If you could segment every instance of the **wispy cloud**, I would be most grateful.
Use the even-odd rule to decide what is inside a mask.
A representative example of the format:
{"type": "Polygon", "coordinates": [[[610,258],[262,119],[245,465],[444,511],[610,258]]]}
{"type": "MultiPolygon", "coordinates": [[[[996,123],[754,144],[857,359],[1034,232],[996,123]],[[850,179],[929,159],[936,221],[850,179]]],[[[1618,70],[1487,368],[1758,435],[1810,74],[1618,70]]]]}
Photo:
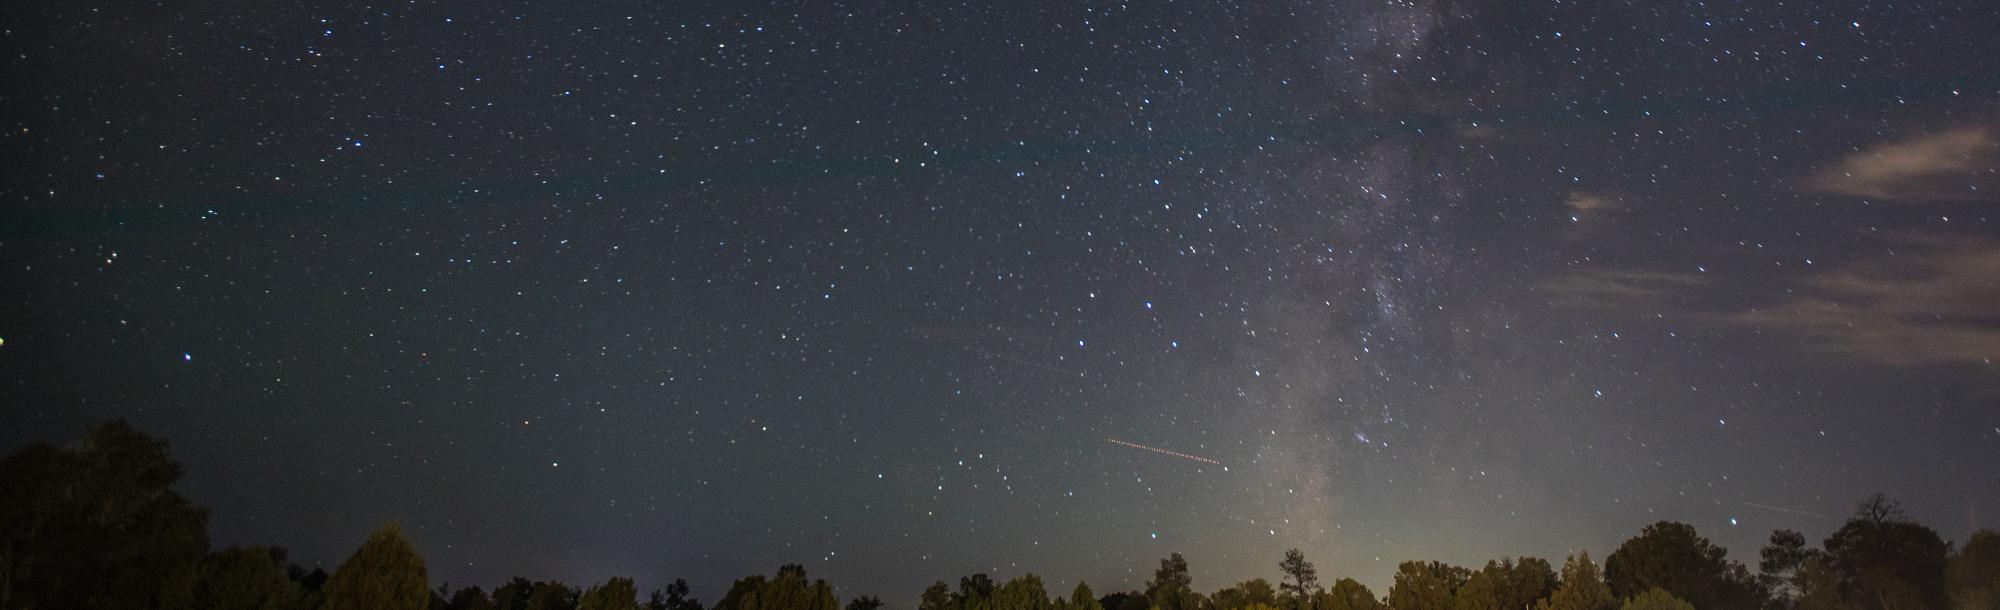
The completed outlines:
{"type": "Polygon", "coordinates": [[[1925,234],[1903,234],[1889,238],[1887,254],[1850,264],[1810,281],[1800,295],[1773,307],[1760,308],[1728,316],[1728,322],[1796,333],[1817,348],[1840,355],[1897,366],[1954,365],[1991,366],[2000,356],[2000,239],[1980,236],[1945,236],[1925,234]]]}
{"type": "Polygon", "coordinates": [[[1623,208],[1622,199],[1607,194],[1578,191],[1571,193],[1564,203],[1569,208],[1577,212],[1589,212],[1603,210],[1614,210],[1623,208]]]}
{"type": "Polygon", "coordinates": [[[2000,160],[2000,144],[1989,127],[1975,126],[1918,135],[1853,153],[1801,181],[1801,186],[1807,190],[1876,199],[1904,201],[1981,201],[2000,200],[2000,160]]]}
{"type": "Polygon", "coordinates": [[[1698,286],[1703,278],[1692,274],[1596,269],[1590,269],[1555,277],[1538,283],[1535,287],[1537,292],[1547,295],[1551,303],[1559,305],[1612,307],[1638,303],[1655,302],[1666,298],[1676,291],[1698,286]]]}

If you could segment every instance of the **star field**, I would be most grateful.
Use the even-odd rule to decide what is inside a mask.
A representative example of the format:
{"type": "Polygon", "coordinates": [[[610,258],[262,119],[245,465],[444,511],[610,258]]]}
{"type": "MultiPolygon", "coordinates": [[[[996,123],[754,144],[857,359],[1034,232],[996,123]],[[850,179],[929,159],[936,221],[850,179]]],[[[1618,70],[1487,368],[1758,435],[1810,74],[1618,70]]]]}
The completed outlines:
{"type": "Polygon", "coordinates": [[[0,213],[0,447],[71,436],[85,423],[120,417],[171,441],[219,544],[284,544],[298,561],[333,564],[382,520],[400,520],[442,583],[497,583],[516,574],[582,583],[628,574],[646,588],[681,577],[712,600],[736,577],[799,562],[842,588],[908,607],[926,583],[977,571],[1043,574],[1057,591],[1083,578],[1102,592],[1141,587],[1154,559],[1185,552],[1202,590],[1272,572],[1287,547],[1382,591],[1397,561],[1602,552],[1662,518],[1689,522],[1743,559],[1776,527],[1824,537],[1855,499],[1885,490],[1950,540],[1985,526],[2000,498],[2000,227],[2000,9],[1979,3],[1537,3],[1397,1],[1305,3],[858,4],[448,3],[293,5],[61,3],[3,8],[5,211],[0,213]]]}

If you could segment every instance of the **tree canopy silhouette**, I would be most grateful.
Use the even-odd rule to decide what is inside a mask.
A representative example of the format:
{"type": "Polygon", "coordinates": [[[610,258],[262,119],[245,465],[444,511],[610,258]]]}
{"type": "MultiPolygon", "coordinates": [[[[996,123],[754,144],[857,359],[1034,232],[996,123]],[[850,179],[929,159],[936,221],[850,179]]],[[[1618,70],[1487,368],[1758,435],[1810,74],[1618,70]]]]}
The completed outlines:
{"type": "Polygon", "coordinates": [[[1662,521],[1645,527],[1640,535],[1626,541],[1607,558],[1604,569],[1612,594],[1621,598],[1634,597],[1654,588],[1659,588],[1704,610],[1755,610],[1760,604],[1762,596],[1755,580],[1742,565],[1727,559],[1727,551],[1699,535],[1693,527],[1678,522],[1662,521]]]}
{"type": "Polygon", "coordinates": [[[1392,610],[1452,610],[1459,590],[1469,579],[1469,571],[1464,568],[1433,561],[1429,562],[1406,561],[1400,564],[1388,595],[1387,604],[1392,610]]]}
{"type": "MultiPolygon", "coordinates": [[[[254,546],[207,552],[206,513],[171,488],[182,474],[163,442],[117,421],[88,427],[85,441],[68,448],[37,442],[0,460],[0,610],[99,608],[184,610],[843,610],[830,583],[808,578],[802,565],[785,564],[772,576],[756,575],[737,580],[712,608],[702,605],[685,580],[674,580],[641,603],[633,579],[616,576],[587,589],[517,577],[488,592],[478,587],[428,589],[426,561],[393,521],[372,533],[331,575],[292,564],[282,548],[254,546]]],[[[1279,563],[1279,584],[1253,577],[1205,595],[1196,591],[1187,558],[1176,552],[1161,560],[1142,591],[1114,592],[1099,598],[1087,583],[1078,582],[1067,597],[1050,595],[1041,576],[1026,572],[998,584],[986,573],[962,576],[956,588],[934,581],[913,602],[922,610],[1696,610],[2000,610],[2000,534],[1981,529],[1956,551],[1933,530],[1910,520],[1894,501],[1878,494],[1859,504],[1854,514],[1816,550],[1796,530],[1776,530],[1761,551],[1755,576],[1687,524],[1664,521],[1648,525],[1610,554],[1602,571],[1583,550],[1565,558],[1559,577],[1546,560],[1527,556],[1489,561],[1477,571],[1434,561],[1401,562],[1387,595],[1379,597],[1353,578],[1340,578],[1322,590],[1317,569],[1298,549],[1287,550],[1279,563]]],[[[874,595],[858,595],[844,610],[880,610],[891,605],[874,595]]]]}
{"type": "Polygon", "coordinates": [[[200,561],[208,550],[207,514],[171,487],[182,477],[182,465],[170,456],[167,442],[144,434],[122,420],[89,426],[81,446],[62,447],[36,442],[0,460],[0,559],[0,609],[33,608],[142,608],[151,606],[169,574],[187,564],[200,561]]]}
{"type": "Polygon", "coordinates": [[[398,524],[391,522],[380,527],[334,572],[324,588],[324,610],[426,610],[430,601],[427,570],[423,558],[405,538],[398,524]]]}
{"type": "Polygon", "coordinates": [[[1897,503],[1878,493],[1859,505],[1854,516],[1824,542],[1824,548],[1832,568],[1838,573],[1843,591],[1859,610],[1914,610],[1945,607],[1946,598],[1944,573],[1950,546],[1934,530],[1907,520],[1897,503]]]}
{"type": "Polygon", "coordinates": [[[1549,597],[1536,603],[1536,610],[1607,610],[1616,605],[1617,601],[1611,590],[1602,577],[1597,565],[1591,560],[1587,552],[1580,552],[1566,559],[1561,573],[1560,584],[1549,597]]]}

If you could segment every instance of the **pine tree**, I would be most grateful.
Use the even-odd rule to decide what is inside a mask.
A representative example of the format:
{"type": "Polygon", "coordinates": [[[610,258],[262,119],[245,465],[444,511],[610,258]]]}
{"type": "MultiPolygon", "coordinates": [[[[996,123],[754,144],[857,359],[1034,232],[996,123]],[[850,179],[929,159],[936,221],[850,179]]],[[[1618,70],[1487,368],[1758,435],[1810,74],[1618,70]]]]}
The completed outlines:
{"type": "Polygon", "coordinates": [[[1284,560],[1279,564],[1283,575],[1280,585],[1280,591],[1284,599],[1289,601],[1288,607],[1294,610],[1308,610],[1314,596],[1320,592],[1315,565],[1307,561],[1300,549],[1294,548],[1286,551],[1284,560]]]}

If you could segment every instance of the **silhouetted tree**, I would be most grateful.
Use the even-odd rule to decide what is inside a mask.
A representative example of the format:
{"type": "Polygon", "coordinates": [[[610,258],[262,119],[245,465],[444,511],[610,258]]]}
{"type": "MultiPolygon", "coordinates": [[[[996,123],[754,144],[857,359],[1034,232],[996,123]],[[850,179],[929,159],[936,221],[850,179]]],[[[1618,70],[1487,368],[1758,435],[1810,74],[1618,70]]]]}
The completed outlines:
{"type": "MultiPolygon", "coordinates": [[[[735,581],[716,606],[714,610],[755,610],[761,607],[759,596],[770,587],[769,579],[761,575],[753,575],[735,581]]],[[[781,572],[789,568],[798,566],[787,566],[781,567],[781,572]]]]}
{"type": "Polygon", "coordinates": [[[1454,599],[1454,607],[1458,610],[1530,610],[1535,603],[1549,595],[1557,585],[1556,574],[1545,560],[1523,556],[1517,563],[1509,558],[1498,562],[1490,561],[1479,571],[1472,574],[1464,586],[1459,589],[1454,599]]]}
{"type": "Polygon", "coordinates": [[[1407,561],[1399,565],[1388,596],[1387,605],[1394,610],[1453,610],[1457,591],[1467,582],[1470,572],[1464,568],[1433,561],[1429,562],[1407,561]]]}
{"type": "Polygon", "coordinates": [[[1286,550],[1284,558],[1279,565],[1283,575],[1279,587],[1287,607],[1291,610],[1307,610],[1314,596],[1320,592],[1315,566],[1306,560],[1302,552],[1296,548],[1286,550]]]}
{"type": "Polygon", "coordinates": [[[1659,588],[1655,588],[1626,600],[1620,607],[1620,610],[1695,610],[1694,606],[1659,588]]]}
{"type": "Polygon", "coordinates": [[[1209,597],[1208,607],[1217,610],[1242,610],[1258,605],[1273,607],[1278,606],[1278,595],[1267,580],[1260,578],[1240,582],[1236,585],[1219,590],[1209,597]]]}
{"type": "Polygon", "coordinates": [[[1804,535],[1789,529],[1774,530],[1765,546],[1760,550],[1759,573],[1759,582],[1770,596],[1772,610],[1787,610],[1793,605],[1798,592],[1792,583],[1799,567],[1814,551],[1806,546],[1804,535]]]}
{"type": "Polygon", "coordinates": [[[1965,546],[1949,559],[1946,572],[1946,587],[1952,610],[2000,610],[2000,534],[1990,530],[1980,530],[1972,535],[1965,546]]]}
{"type": "Polygon", "coordinates": [[[575,610],[582,592],[580,588],[568,586],[556,581],[536,581],[533,586],[522,608],[529,610],[575,610]]]}
{"type": "Polygon", "coordinates": [[[577,610],[639,610],[636,587],[630,578],[613,577],[603,584],[591,587],[578,598],[577,610]]]}
{"type": "Polygon", "coordinates": [[[1608,610],[1616,605],[1616,599],[1602,577],[1596,564],[1591,561],[1587,552],[1580,552],[1567,558],[1561,573],[1560,584],[1549,597],[1536,604],[1536,610],[1608,610]]]}
{"type": "Polygon", "coordinates": [[[951,610],[991,610],[992,604],[992,596],[995,586],[988,575],[981,573],[961,577],[958,590],[954,593],[951,599],[951,610]]]}
{"type": "Polygon", "coordinates": [[[1095,597],[1094,593],[1087,583],[1079,581],[1065,605],[1064,610],[1103,610],[1103,607],[1095,597]]]}
{"type": "Polygon", "coordinates": [[[938,581],[927,587],[921,594],[918,606],[919,610],[950,610],[953,605],[952,595],[949,586],[943,582],[938,581]]]}
{"type": "Polygon", "coordinates": [[[534,594],[535,583],[525,578],[516,576],[493,591],[491,598],[498,610],[528,610],[530,597],[534,594]]]}
{"type": "Polygon", "coordinates": [[[288,610],[298,603],[301,593],[284,568],[284,550],[264,547],[239,548],[233,546],[178,569],[166,579],[158,596],[158,607],[163,610],[288,610]]]}
{"type": "Polygon", "coordinates": [[[1030,573],[1011,579],[994,591],[992,607],[996,610],[1052,610],[1052,605],[1047,595],[1043,582],[1039,576],[1030,573]]]}
{"type": "Polygon", "coordinates": [[[1137,592],[1115,592],[1100,598],[1100,604],[1103,610],[1148,610],[1149,603],[1143,593],[1137,592]]]}
{"type": "Polygon", "coordinates": [[[1311,602],[1311,610],[1386,610],[1387,606],[1364,585],[1350,578],[1342,578],[1335,581],[1331,588],[1315,594],[1311,602]]]}
{"type": "Polygon", "coordinates": [[[1908,521],[1896,503],[1879,493],[1859,504],[1855,516],[1825,541],[1824,546],[1832,566],[1840,575],[1843,590],[1849,603],[1863,610],[1918,610],[1945,607],[1944,573],[1950,547],[1930,528],[1908,521]]]}
{"type": "Polygon", "coordinates": [[[1831,559],[1822,553],[1815,553],[1806,557],[1795,571],[1791,582],[1795,595],[1793,601],[1795,610],[1852,610],[1842,591],[1838,570],[1832,564],[1831,559]]]}
{"type": "Polygon", "coordinates": [[[767,580],[760,575],[738,580],[718,604],[714,610],[839,610],[840,605],[829,584],[823,580],[808,581],[803,566],[789,564],[781,567],[775,577],[767,580]]]}
{"type": "Polygon", "coordinates": [[[429,599],[427,570],[423,558],[403,536],[399,526],[392,522],[377,529],[334,573],[324,588],[324,610],[426,610],[429,599]]]}
{"type": "Polygon", "coordinates": [[[1167,558],[1161,560],[1160,567],[1155,571],[1154,578],[1148,581],[1145,595],[1152,610],[1198,610],[1202,603],[1201,596],[1192,589],[1192,581],[1187,562],[1180,553],[1174,552],[1167,558]]]}
{"type": "Polygon", "coordinates": [[[148,436],[120,420],[88,427],[85,440],[79,447],[59,447],[46,443],[30,444],[0,461],[0,610],[23,608],[140,608],[151,606],[170,572],[201,561],[208,551],[207,514],[171,488],[182,475],[182,466],[170,456],[167,442],[148,436]]]}
{"type": "Polygon", "coordinates": [[[662,590],[655,589],[652,593],[650,599],[645,605],[646,610],[705,610],[698,600],[690,597],[690,588],[684,579],[676,579],[662,590]]]}
{"type": "Polygon", "coordinates": [[[1623,598],[1635,596],[1658,587],[1702,610],[1755,610],[1764,597],[1754,579],[1743,566],[1726,559],[1727,551],[1699,535],[1693,527],[1680,523],[1663,521],[1645,527],[1640,535],[1626,541],[1608,557],[1605,567],[1607,583],[1615,596],[1623,598]]]}
{"type": "Polygon", "coordinates": [[[496,606],[492,600],[480,587],[472,586],[456,590],[447,597],[446,610],[495,610],[496,606]]]}
{"type": "Polygon", "coordinates": [[[846,610],[879,610],[884,604],[882,600],[878,597],[872,596],[862,596],[852,599],[846,606],[846,610]]]}
{"type": "Polygon", "coordinates": [[[296,564],[287,565],[286,571],[289,578],[300,587],[302,594],[315,594],[319,593],[330,576],[323,568],[315,567],[309,571],[296,564]]]}

